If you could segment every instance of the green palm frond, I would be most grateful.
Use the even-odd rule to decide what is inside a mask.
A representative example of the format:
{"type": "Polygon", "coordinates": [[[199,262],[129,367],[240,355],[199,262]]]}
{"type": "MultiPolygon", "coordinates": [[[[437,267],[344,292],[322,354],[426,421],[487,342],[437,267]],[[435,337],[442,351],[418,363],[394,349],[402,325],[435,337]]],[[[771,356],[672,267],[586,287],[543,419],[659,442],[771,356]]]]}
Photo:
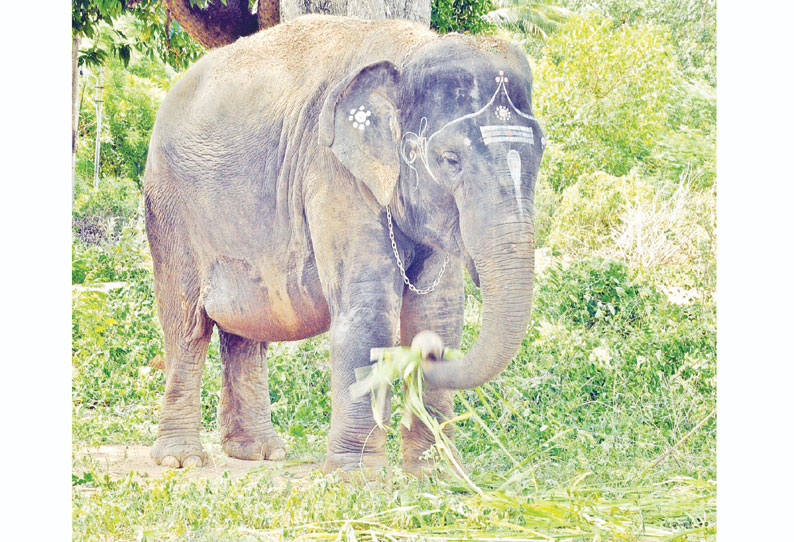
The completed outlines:
{"type": "Polygon", "coordinates": [[[503,0],[494,0],[493,4],[495,8],[484,16],[487,21],[495,25],[514,31],[537,37],[545,41],[550,33],[571,16],[571,12],[564,8],[552,5],[549,1],[503,0]]]}

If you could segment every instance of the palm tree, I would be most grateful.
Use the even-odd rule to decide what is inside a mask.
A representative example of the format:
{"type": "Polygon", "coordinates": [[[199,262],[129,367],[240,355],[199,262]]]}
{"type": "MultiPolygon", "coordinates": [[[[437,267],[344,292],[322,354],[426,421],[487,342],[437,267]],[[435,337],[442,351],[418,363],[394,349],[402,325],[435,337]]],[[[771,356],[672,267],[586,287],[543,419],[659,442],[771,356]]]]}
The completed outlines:
{"type": "Polygon", "coordinates": [[[484,16],[488,22],[511,31],[524,34],[538,38],[545,42],[549,34],[554,31],[557,26],[566,21],[572,13],[567,9],[552,5],[551,0],[528,1],[524,0],[493,0],[494,9],[484,16]]]}

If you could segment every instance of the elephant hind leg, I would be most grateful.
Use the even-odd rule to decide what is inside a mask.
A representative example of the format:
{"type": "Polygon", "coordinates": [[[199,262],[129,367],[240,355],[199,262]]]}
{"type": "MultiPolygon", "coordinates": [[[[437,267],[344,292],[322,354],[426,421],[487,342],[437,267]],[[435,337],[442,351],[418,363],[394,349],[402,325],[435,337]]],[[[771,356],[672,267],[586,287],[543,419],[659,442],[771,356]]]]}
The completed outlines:
{"type": "Polygon", "coordinates": [[[159,312],[165,340],[165,362],[166,382],[157,440],[151,450],[151,454],[156,463],[167,467],[202,466],[207,458],[200,443],[201,413],[200,388],[206,354],[211,337],[212,323],[198,306],[198,292],[179,291],[174,283],[155,277],[159,312]],[[193,298],[193,302],[185,301],[193,298]]]}
{"type": "Polygon", "coordinates": [[[275,431],[272,422],[266,357],[267,343],[254,341],[220,330],[220,344],[223,367],[223,381],[220,400],[219,417],[223,449],[231,457],[249,460],[282,460],[286,458],[285,444],[275,431]]]}
{"type": "Polygon", "coordinates": [[[213,324],[201,305],[199,272],[190,245],[183,237],[179,216],[168,198],[152,198],[148,192],[145,199],[147,232],[153,260],[155,292],[159,318],[164,333],[166,384],[157,439],[151,450],[151,455],[157,464],[177,468],[183,466],[202,466],[207,458],[199,440],[201,421],[200,388],[205,359],[212,332],[213,324]]]}

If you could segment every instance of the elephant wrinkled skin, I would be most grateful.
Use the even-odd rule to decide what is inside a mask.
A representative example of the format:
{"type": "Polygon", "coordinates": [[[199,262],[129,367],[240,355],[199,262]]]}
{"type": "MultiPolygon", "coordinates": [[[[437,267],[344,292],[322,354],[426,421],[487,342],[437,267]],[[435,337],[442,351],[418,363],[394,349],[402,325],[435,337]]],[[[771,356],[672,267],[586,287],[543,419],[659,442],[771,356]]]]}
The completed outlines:
{"type": "MultiPolygon", "coordinates": [[[[373,421],[370,396],[351,398],[355,369],[370,363],[370,348],[410,343],[421,329],[437,332],[446,347],[459,347],[462,332],[464,263],[482,289],[482,332],[468,354],[457,361],[425,361],[426,405],[441,419],[453,417],[451,390],[477,386],[496,376],[514,356],[524,336],[531,308],[534,239],[533,210],[534,187],[545,141],[531,110],[531,73],[524,55],[514,46],[495,39],[436,34],[407,20],[366,21],[326,16],[304,16],[210,52],[183,75],[162,104],[151,139],[145,178],[146,227],[153,259],[158,310],[165,337],[166,385],[158,437],[151,451],[156,463],[173,467],[202,464],[206,459],[200,443],[200,381],[213,326],[219,327],[223,373],[219,418],[224,451],[234,457],[256,460],[285,458],[285,447],[271,423],[266,354],[268,342],[304,339],[329,330],[332,373],[332,413],[324,470],[385,466],[385,434],[373,421]],[[393,221],[393,235],[407,279],[421,291],[438,281],[432,292],[422,295],[407,287],[393,252],[387,208],[393,221]]],[[[430,433],[419,423],[403,431],[404,468],[417,473],[423,465],[420,455],[433,443],[430,433]]]]}

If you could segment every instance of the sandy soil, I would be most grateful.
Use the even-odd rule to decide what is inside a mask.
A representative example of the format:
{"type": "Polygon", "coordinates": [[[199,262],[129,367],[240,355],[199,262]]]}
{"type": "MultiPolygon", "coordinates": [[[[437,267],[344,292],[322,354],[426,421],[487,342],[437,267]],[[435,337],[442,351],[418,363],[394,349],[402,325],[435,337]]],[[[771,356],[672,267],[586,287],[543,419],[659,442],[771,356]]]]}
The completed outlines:
{"type": "MultiPolygon", "coordinates": [[[[155,465],[148,452],[151,447],[142,445],[104,445],[94,448],[89,448],[75,453],[75,468],[78,473],[80,463],[93,462],[103,471],[114,479],[126,478],[132,471],[134,479],[148,479],[161,477],[171,469],[155,465]]],[[[227,457],[219,445],[205,445],[209,461],[204,467],[198,468],[182,469],[186,478],[198,480],[216,479],[228,470],[230,479],[238,478],[250,472],[275,471],[277,478],[290,479],[302,478],[319,469],[320,465],[315,463],[288,461],[248,461],[227,457]]]]}

